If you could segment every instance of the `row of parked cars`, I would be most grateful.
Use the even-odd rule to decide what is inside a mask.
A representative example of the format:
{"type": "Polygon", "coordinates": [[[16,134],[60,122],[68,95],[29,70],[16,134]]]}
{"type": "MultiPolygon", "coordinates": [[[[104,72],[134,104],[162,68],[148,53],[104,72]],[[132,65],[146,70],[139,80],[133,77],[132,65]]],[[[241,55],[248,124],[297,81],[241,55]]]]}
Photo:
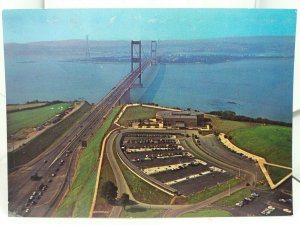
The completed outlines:
{"type": "Polygon", "coordinates": [[[236,203],[235,205],[238,207],[243,207],[243,206],[248,204],[254,200],[255,198],[259,197],[259,194],[258,194],[254,192],[252,193],[247,197],[246,197],[242,200],[236,203]]]}
{"type": "Polygon", "coordinates": [[[261,212],[262,215],[270,215],[275,209],[273,206],[269,206],[262,211],[261,212]]]}
{"type": "MultiPolygon", "coordinates": [[[[261,214],[266,215],[270,215],[276,208],[270,205],[268,207],[261,211],[261,214]]],[[[290,199],[279,198],[278,201],[282,203],[292,203],[292,199],[288,198],[290,199]]],[[[293,211],[287,208],[283,208],[282,211],[286,213],[291,214],[292,212],[293,211]]]]}

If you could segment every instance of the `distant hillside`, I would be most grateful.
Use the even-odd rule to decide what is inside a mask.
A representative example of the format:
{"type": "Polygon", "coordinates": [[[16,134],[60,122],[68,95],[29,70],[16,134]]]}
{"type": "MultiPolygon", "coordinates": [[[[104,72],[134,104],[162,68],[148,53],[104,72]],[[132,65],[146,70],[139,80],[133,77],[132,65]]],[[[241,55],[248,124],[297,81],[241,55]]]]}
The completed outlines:
{"type": "MultiPolygon", "coordinates": [[[[193,63],[197,62],[202,63],[214,63],[232,60],[237,60],[258,57],[294,57],[295,41],[295,36],[289,36],[287,37],[245,37],[233,38],[211,39],[183,41],[184,40],[170,40],[158,41],[157,52],[162,62],[169,63],[187,63],[189,62],[193,63]]],[[[50,57],[52,56],[59,60],[77,60],[84,59],[87,47],[86,40],[64,40],[60,41],[54,41],[27,43],[26,44],[10,43],[5,44],[5,56],[21,56],[40,55],[50,57]]],[[[101,41],[89,40],[89,47],[90,53],[93,61],[101,62],[128,61],[130,58],[130,40],[126,41],[101,41]]],[[[143,58],[150,56],[150,41],[142,41],[143,49],[142,54],[143,58]]]]}

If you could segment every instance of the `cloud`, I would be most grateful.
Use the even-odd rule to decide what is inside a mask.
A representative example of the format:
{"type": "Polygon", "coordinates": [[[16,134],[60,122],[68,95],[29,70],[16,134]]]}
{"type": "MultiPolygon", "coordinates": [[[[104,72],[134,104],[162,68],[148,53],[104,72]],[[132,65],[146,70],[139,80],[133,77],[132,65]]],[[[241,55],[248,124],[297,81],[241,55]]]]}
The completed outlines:
{"type": "Polygon", "coordinates": [[[114,16],[109,19],[109,23],[112,24],[116,21],[117,17],[118,16],[114,16]]]}
{"type": "Polygon", "coordinates": [[[158,19],[156,18],[151,18],[146,22],[151,23],[157,23],[158,21],[158,19]]]}

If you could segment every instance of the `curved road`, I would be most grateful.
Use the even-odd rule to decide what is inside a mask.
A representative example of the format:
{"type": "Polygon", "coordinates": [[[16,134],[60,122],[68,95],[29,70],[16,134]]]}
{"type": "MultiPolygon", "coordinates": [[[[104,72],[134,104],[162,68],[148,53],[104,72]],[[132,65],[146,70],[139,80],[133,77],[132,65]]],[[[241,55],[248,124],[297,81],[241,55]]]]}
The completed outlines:
{"type": "MultiPolygon", "coordinates": [[[[115,142],[114,141],[119,133],[119,131],[115,131],[109,137],[105,147],[106,154],[115,176],[118,189],[118,197],[120,197],[122,193],[127,193],[130,197],[130,199],[136,202],[138,206],[146,208],[150,208],[167,209],[162,215],[162,217],[175,217],[185,213],[199,209],[205,207],[214,202],[228,195],[228,191],[227,190],[198,203],[189,205],[153,205],[140,202],[135,199],[131,192],[120,168],[115,158],[113,153],[114,147],[115,142]]],[[[114,206],[110,214],[110,217],[119,217],[122,210],[122,206],[114,206]]],[[[238,185],[231,188],[231,193],[235,192],[245,187],[248,180],[246,180],[238,185]]]]}

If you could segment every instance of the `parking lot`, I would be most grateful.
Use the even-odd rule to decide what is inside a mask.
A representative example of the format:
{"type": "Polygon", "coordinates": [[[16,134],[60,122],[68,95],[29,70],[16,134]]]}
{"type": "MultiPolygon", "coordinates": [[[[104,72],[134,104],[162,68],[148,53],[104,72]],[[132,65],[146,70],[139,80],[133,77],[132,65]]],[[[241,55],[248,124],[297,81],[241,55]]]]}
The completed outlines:
{"type": "Polygon", "coordinates": [[[238,216],[285,216],[292,215],[293,211],[293,201],[291,193],[291,179],[289,179],[278,188],[274,190],[262,190],[257,188],[255,189],[251,189],[251,192],[259,195],[253,198],[249,202],[249,200],[244,199],[240,201],[237,201],[237,203],[244,202],[241,204],[237,204],[233,207],[229,209],[233,215],[238,216]]]}
{"type": "Polygon", "coordinates": [[[204,160],[194,156],[189,150],[182,147],[179,140],[184,136],[179,133],[175,134],[159,133],[153,133],[141,132],[139,133],[127,133],[123,135],[120,145],[121,150],[126,157],[137,169],[161,182],[178,190],[178,192],[186,196],[223,182],[233,177],[229,172],[204,161],[204,160]]]}

